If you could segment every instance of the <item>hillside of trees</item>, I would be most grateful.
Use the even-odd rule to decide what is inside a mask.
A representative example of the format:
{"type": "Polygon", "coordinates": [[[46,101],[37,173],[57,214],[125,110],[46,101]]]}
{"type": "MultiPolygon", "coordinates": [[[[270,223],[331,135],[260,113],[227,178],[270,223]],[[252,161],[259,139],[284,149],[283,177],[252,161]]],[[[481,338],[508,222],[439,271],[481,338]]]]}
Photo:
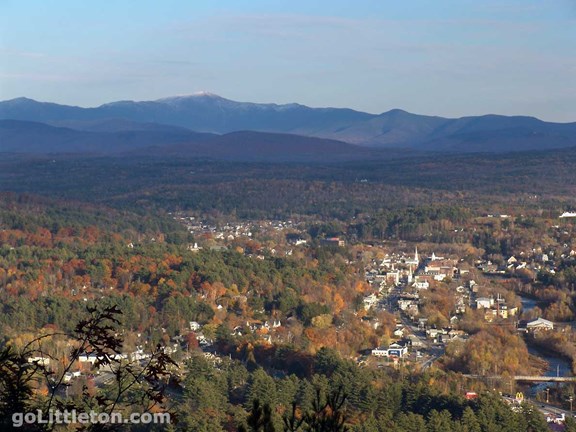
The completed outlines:
{"type": "MultiPolygon", "coordinates": [[[[366,311],[362,300],[375,291],[365,280],[365,261],[382,259],[385,248],[412,252],[416,243],[423,251],[455,256],[469,274],[462,280],[437,281],[422,297],[421,314],[437,327],[449,325],[456,286],[474,279],[483,286],[479,295],[501,295],[511,305],[520,305],[517,295],[529,296],[539,304],[527,317],[541,316],[563,324],[574,320],[576,265],[573,222],[557,219],[560,213],[574,206],[572,155],[555,153],[548,155],[516,155],[514,164],[507,156],[454,156],[446,176],[446,161],[437,157],[369,163],[299,165],[231,164],[209,161],[93,158],[87,159],[61,155],[34,159],[12,155],[0,161],[2,187],[13,192],[0,193],[0,347],[20,349],[37,335],[52,332],[71,334],[88,307],[116,307],[123,312],[118,334],[126,351],[155,346],[178,347],[173,358],[181,367],[178,383],[169,392],[171,408],[180,418],[175,430],[213,431],[264,430],[263,422],[277,430],[309,430],[320,417],[341,412],[342,428],[351,431],[529,431],[548,430],[541,414],[528,404],[511,408],[484,383],[469,381],[459,373],[506,375],[540,372],[527,352],[529,345],[575,360],[573,332],[522,339],[508,320],[487,321],[476,311],[463,314],[460,325],[470,336],[466,342],[447,345],[445,356],[426,373],[411,364],[364,367],[362,359],[371,348],[391,343],[398,318],[387,311],[366,311]],[[288,244],[285,235],[255,231],[253,237],[217,242],[212,234],[193,235],[180,220],[182,215],[194,215],[219,227],[233,221],[294,220],[309,244],[299,249],[288,244]],[[509,257],[541,262],[547,256],[540,272],[527,268],[506,270],[500,279],[490,278],[476,267],[480,261],[505,268],[509,257]],[[210,340],[219,360],[202,355],[200,338],[210,340]],[[347,239],[345,247],[325,247],[321,241],[333,236],[347,239]],[[465,392],[472,389],[480,393],[479,399],[464,400],[465,392]],[[557,168],[553,177],[544,174],[547,162],[557,168]],[[338,409],[325,405],[330,400],[342,402],[338,409]],[[201,333],[192,329],[192,322],[202,327],[201,333]]],[[[55,358],[65,358],[70,349],[64,337],[53,346],[55,358]]],[[[81,385],[69,390],[81,399],[81,385]]]]}
{"type": "Polygon", "coordinates": [[[348,219],[359,213],[442,203],[465,207],[480,204],[505,206],[514,204],[530,207],[562,210],[574,206],[576,161],[573,150],[560,150],[546,153],[533,152],[498,155],[435,155],[408,157],[397,157],[382,161],[321,164],[275,163],[236,163],[184,158],[149,158],[136,156],[129,158],[88,158],[70,155],[31,156],[4,154],[0,164],[0,184],[3,191],[39,194],[66,199],[95,202],[142,212],[151,208],[169,211],[186,210],[232,214],[246,218],[309,215],[331,218],[348,219]]]}

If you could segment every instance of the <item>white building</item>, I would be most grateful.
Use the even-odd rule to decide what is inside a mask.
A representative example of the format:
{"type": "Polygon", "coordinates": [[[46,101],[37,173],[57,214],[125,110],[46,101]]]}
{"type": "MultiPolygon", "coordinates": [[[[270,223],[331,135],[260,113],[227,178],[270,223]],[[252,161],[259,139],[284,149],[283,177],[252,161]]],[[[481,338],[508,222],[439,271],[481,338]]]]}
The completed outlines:
{"type": "Polygon", "coordinates": [[[553,322],[552,322],[541,317],[527,323],[525,328],[529,331],[535,332],[543,330],[545,331],[549,330],[553,330],[554,326],[553,322]]]}
{"type": "Polygon", "coordinates": [[[398,358],[402,358],[408,354],[408,349],[407,344],[399,342],[393,343],[387,347],[382,347],[376,348],[371,351],[372,355],[379,357],[383,357],[390,358],[394,357],[398,358]]]}
{"type": "Polygon", "coordinates": [[[494,300],[493,298],[483,297],[479,297],[476,301],[476,308],[479,309],[485,308],[487,309],[491,308],[494,304],[494,300]]]}

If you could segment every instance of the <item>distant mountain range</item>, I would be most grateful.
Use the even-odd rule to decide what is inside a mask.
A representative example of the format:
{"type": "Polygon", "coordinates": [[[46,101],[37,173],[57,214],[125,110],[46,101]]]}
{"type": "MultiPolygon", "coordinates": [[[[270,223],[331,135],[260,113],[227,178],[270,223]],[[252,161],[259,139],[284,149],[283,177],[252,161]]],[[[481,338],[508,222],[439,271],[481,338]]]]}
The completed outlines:
{"type": "Polygon", "coordinates": [[[200,158],[235,161],[319,162],[334,162],[380,158],[394,154],[406,155],[406,151],[399,151],[368,148],[333,140],[295,135],[247,131],[234,132],[221,135],[195,132],[184,129],[148,124],[142,129],[125,129],[126,123],[109,123],[111,131],[97,131],[105,128],[103,123],[93,123],[88,131],[48,125],[44,123],[15,120],[0,120],[0,152],[35,154],[79,154],[83,155],[152,156],[183,158],[200,158]]]}
{"type": "Polygon", "coordinates": [[[21,98],[0,102],[0,151],[23,152],[71,152],[118,153],[142,150],[194,154],[199,156],[262,159],[277,157],[283,160],[301,160],[329,155],[329,159],[356,159],[389,154],[383,149],[406,149],[422,151],[461,152],[502,152],[552,149],[576,146],[576,123],[550,123],[531,117],[490,115],[452,119],[412,114],[401,110],[393,110],[377,115],[341,108],[312,108],[297,104],[280,105],[235,102],[209,93],[190,95],[142,102],[124,101],[109,103],[92,109],[48,103],[21,98]]]}

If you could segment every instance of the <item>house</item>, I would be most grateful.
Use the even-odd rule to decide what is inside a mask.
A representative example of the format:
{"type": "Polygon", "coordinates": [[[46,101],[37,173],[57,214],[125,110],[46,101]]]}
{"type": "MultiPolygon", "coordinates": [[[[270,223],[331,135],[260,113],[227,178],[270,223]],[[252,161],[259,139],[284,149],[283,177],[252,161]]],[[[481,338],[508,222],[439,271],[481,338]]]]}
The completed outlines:
{"type": "Polygon", "coordinates": [[[453,261],[449,260],[441,259],[442,260],[436,259],[432,261],[428,261],[424,268],[424,273],[434,276],[434,279],[441,281],[447,277],[452,277],[456,274],[458,269],[453,265],[453,261]]]}
{"type": "Polygon", "coordinates": [[[511,307],[503,304],[499,306],[498,310],[498,314],[501,318],[506,319],[513,316],[516,316],[518,309],[517,307],[511,307]]]}
{"type": "Polygon", "coordinates": [[[93,366],[98,359],[99,358],[95,355],[97,354],[89,353],[91,354],[83,354],[79,355],[78,360],[81,363],[89,363],[93,366]]]}
{"type": "Polygon", "coordinates": [[[441,335],[442,331],[443,330],[441,330],[433,328],[431,329],[427,329],[426,331],[426,335],[428,339],[432,339],[433,340],[437,338],[440,333],[441,335]]]}
{"type": "Polygon", "coordinates": [[[462,297],[458,297],[455,306],[455,312],[458,314],[464,314],[466,310],[466,302],[464,298],[465,297],[460,296],[462,297]]]}
{"type": "Polygon", "coordinates": [[[386,282],[391,284],[398,285],[400,282],[400,274],[399,270],[394,270],[396,271],[390,271],[386,272],[385,277],[386,282]]]}
{"type": "Polygon", "coordinates": [[[378,302],[378,300],[377,296],[373,293],[369,295],[365,297],[364,296],[363,302],[365,311],[366,310],[368,310],[378,302]]]}
{"type": "Polygon", "coordinates": [[[466,268],[462,268],[460,266],[457,270],[457,274],[460,276],[463,276],[470,273],[470,269],[466,268]]]}
{"type": "Polygon", "coordinates": [[[408,310],[414,305],[418,306],[416,301],[409,299],[399,299],[398,301],[398,305],[399,309],[406,312],[408,310]]]}
{"type": "Polygon", "coordinates": [[[371,352],[372,355],[378,357],[387,357],[388,355],[388,348],[386,347],[377,347],[379,348],[372,349],[371,352]]]}
{"type": "Polygon", "coordinates": [[[412,334],[409,334],[406,339],[408,340],[409,344],[412,348],[425,348],[426,344],[417,336],[412,334]]]}
{"type": "Polygon", "coordinates": [[[138,361],[146,359],[151,358],[151,354],[146,353],[141,349],[137,349],[137,350],[131,353],[130,352],[129,358],[133,361],[138,361]]]}
{"type": "Polygon", "coordinates": [[[503,319],[507,319],[516,315],[519,309],[515,307],[510,307],[504,304],[498,303],[497,306],[493,306],[490,308],[486,308],[485,315],[484,317],[486,321],[491,322],[494,318],[498,317],[503,319]]]}
{"type": "Polygon", "coordinates": [[[302,245],[307,243],[307,241],[304,237],[297,233],[290,233],[286,234],[286,239],[289,244],[296,246],[302,245]]]}
{"type": "Polygon", "coordinates": [[[212,346],[213,342],[212,340],[207,338],[206,336],[201,333],[200,333],[196,335],[196,336],[200,346],[203,347],[208,347],[212,346]]]}
{"type": "Polygon", "coordinates": [[[491,308],[494,304],[494,298],[480,297],[476,299],[476,308],[479,309],[485,308],[487,309],[491,308]]]}
{"type": "Polygon", "coordinates": [[[416,276],[414,279],[413,287],[414,287],[419,290],[422,289],[427,289],[431,286],[427,277],[420,276],[416,276]]]}
{"type": "Polygon", "coordinates": [[[498,271],[498,266],[489,261],[484,263],[483,263],[478,266],[478,269],[485,273],[494,273],[498,271]]]}
{"type": "Polygon", "coordinates": [[[526,326],[527,331],[533,332],[546,331],[553,330],[554,326],[553,322],[547,320],[540,317],[527,323],[526,326]]]}
{"type": "Polygon", "coordinates": [[[341,239],[338,237],[331,237],[329,238],[325,238],[320,241],[321,245],[326,246],[335,246],[344,247],[345,245],[345,240],[341,239]]]}
{"type": "Polygon", "coordinates": [[[36,363],[41,366],[48,366],[50,363],[50,358],[41,356],[33,356],[35,357],[30,357],[27,359],[28,363],[36,363]]]}

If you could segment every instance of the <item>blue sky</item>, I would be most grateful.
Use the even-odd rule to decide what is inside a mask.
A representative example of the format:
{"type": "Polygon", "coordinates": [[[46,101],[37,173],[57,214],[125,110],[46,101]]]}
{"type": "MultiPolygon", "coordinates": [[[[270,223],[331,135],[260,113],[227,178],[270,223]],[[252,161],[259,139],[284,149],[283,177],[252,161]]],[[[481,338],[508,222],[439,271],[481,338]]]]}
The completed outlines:
{"type": "Polygon", "coordinates": [[[149,100],[207,90],[233,100],[257,102],[300,103],[312,106],[346,107],[376,113],[398,107],[416,113],[455,117],[490,113],[532,115],[550,121],[576,121],[576,0],[330,0],[252,1],[230,0],[102,0],[98,2],[71,0],[0,0],[0,100],[24,96],[39,100],[84,106],[94,106],[116,100],[149,100]]]}

